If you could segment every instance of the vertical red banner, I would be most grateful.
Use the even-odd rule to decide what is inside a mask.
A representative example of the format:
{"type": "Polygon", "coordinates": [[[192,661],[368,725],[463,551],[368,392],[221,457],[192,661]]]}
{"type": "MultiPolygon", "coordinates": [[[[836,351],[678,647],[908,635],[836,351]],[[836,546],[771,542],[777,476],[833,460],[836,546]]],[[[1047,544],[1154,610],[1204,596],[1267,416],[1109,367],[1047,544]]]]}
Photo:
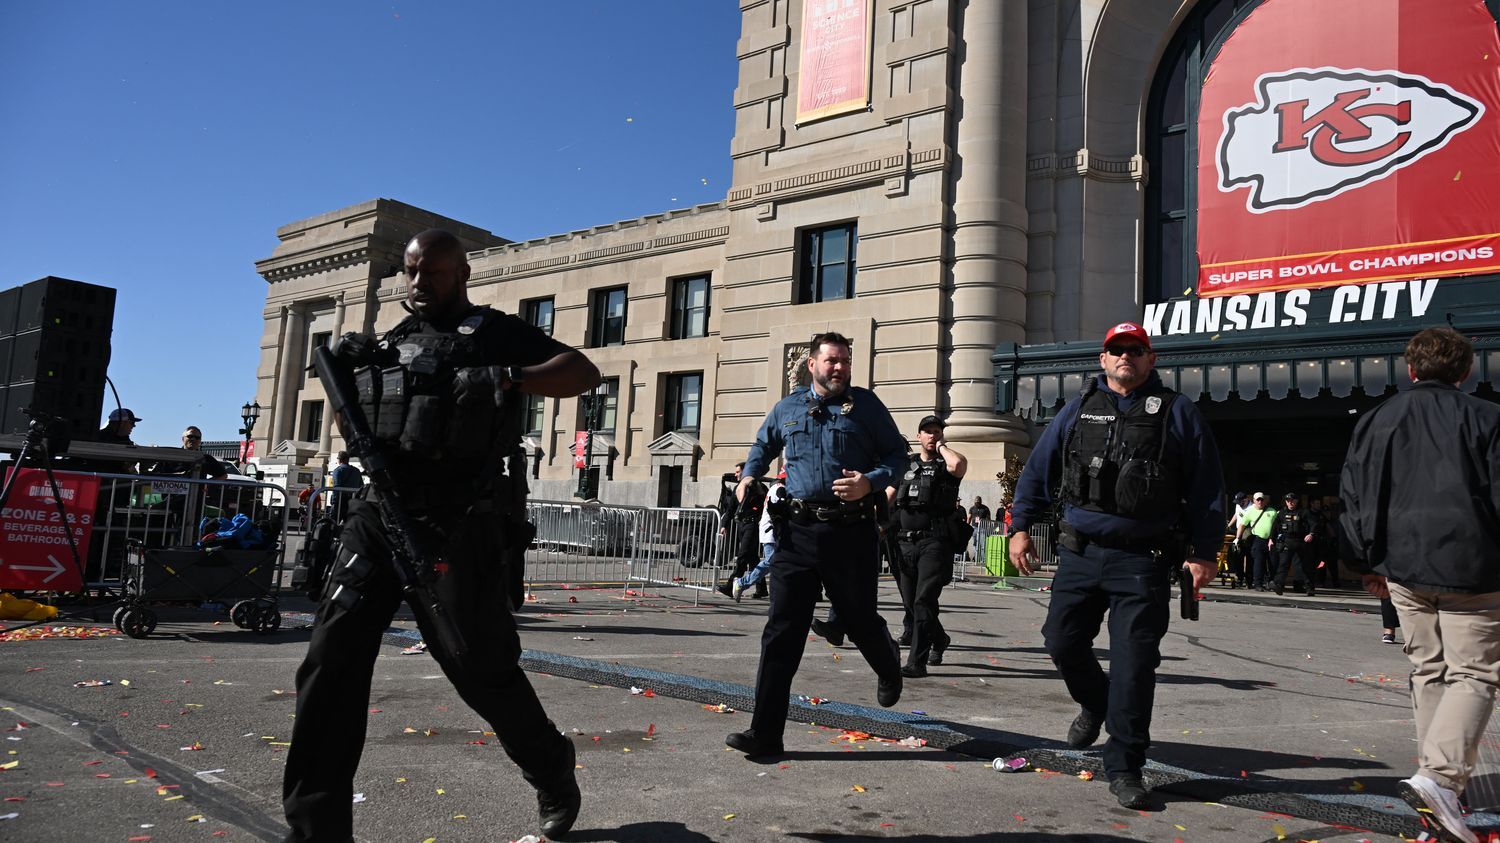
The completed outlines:
{"type": "Polygon", "coordinates": [[[575,433],[575,443],[574,450],[575,454],[574,467],[581,469],[586,467],[586,452],[588,436],[588,431],[579,431],[575,433]]]}
{"type": "Polygon", "coordinates": [[[871,42],[870,0],[804,0],[803,9],[796,123],[800,124],[865,108],[869,101],[871,42]]]}
{"type": "Polygon", "coordinates": [[[97,505],[99,481],[95,475],[60,471],[54,472],[66,517],[60,513],[45,471],[24,467],[19,472],[8,500],[0,512],[0,588],[39,591],[79,591],[83,586],[80,570],[74,563],[68,537],[70,531],[76,544],[80,563],[86,563],[97,505]]]}

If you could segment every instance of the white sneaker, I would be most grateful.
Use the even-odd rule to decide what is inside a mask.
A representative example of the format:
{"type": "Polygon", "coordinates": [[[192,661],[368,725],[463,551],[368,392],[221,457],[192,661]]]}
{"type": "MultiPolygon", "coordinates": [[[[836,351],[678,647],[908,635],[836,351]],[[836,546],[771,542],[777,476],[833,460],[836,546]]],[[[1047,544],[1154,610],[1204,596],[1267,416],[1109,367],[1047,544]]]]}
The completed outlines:
{"type": "Polygon", "coordinates": [[[1461,843],[1478,843],[1478,838],[1465,824],[1459,806],[1457,796],[1452,790],[1443,787],[1431,779],[1419,775],[1415,775],[1398,783],[1398,792],[1407,803],[1418,812],[1425,825],[1430,825],[1440,838],[1461,843]]]}
{"type": "Polygon", "coordinates": [[[740,578],[736,578],[732,580],[731,591],[731,596],[737,603],[741,601],[744,588],[740,578]]]}

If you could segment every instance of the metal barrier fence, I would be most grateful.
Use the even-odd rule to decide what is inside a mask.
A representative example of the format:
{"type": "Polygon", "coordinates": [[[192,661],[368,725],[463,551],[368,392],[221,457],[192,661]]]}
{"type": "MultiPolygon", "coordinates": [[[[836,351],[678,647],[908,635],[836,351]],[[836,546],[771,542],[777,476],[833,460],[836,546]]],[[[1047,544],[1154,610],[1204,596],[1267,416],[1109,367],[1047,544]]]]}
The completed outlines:
{"type": "MultiPolygon", "coordinates": [[[[1002,521],[982,520],[977,523],[970,549],[974,553],[976,561],[989,575],[1002,576],[1007,562],[1008,544],[1001,539],[1005,534],[1005,525],[1002,521]]],[[[1054,571],[1057,565],[1056,546],[1056,526],[1049,522],[1038,522],[1028,532],[1037,561],[1037,570],[1054,571]]]]}
{"type": "Polygon", "coordinates": [[[698,592],[714,588],[725,565],[729,542],[719,534],[719,514],[715,509],[642,507],[529,500],[526,515],[538,530],[526,557],[527,588],[540,583],[600,583],[630,588],[632,584],[681,587],[698,592]]]}
{"type": "Polygon", "coordinates": [[[331,517],[337,522],[342,522],[341,511],[360,489],[351,487],[347,488],[322,486],[316,488],[315,492],[305,502],[301,500],[300,491],[288,499],[295,499],[292,505],[297,508],[295,521],[289,516],[288,526],[295,524],[297,531],[307,533],[318,518],[325,514],[331,517]]]}

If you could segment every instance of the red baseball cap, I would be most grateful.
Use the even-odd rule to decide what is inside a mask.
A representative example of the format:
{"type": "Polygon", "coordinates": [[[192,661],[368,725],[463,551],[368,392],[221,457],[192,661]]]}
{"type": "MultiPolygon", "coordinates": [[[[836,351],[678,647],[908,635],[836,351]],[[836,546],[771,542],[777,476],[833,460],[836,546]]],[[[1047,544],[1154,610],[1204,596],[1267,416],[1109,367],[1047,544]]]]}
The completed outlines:
{"type": "Polygon", "coordinates": [[[1135,323],[1127,322],[1122,322],[1109,329],[1104,338],[1104,347],[1108,347],[1112,342],[1119,338],[1134,339],[1147,348],[1151,350],[1151,342],[1144,328],[1135,323]]]}

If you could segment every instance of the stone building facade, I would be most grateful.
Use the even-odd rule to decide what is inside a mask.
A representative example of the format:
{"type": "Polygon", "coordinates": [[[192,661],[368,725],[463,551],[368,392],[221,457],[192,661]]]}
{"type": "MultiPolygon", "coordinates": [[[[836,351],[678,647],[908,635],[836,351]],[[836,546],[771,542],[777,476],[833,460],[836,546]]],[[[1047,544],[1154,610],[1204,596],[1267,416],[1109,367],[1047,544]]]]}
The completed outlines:
{"type": "MultiPolygon", "coordinates": [[[[732,48],[739,62],[730,188],[721,202],[519,242],[391,200],[375,200],[284,226],[273,255],[256,265],[268,284],[258,397],[272,419],[257,434],[261,454],[318,466],[339,446],[316,381],[303,374],[311,344],[349,330],[381,330],[401,319],[400,248],[414,232],[434,225],[452,229],[472,248],[471,298],[549,325],[557,339],[585,350],[612,384],[591,450],[600,498],[608,502],[703,505],[717,498],[720,475],[743,457],[770,405],[785,394],[806,341],[816,332],[835,329],[854,339],[854,383],[876,389],[910,438],[920,417],[935,412],[949,419],[948,438],[971,459],[963,494],[992,498],[1007,457],[1025,453],[1037,422],[1018,406],[1014,364],[1020,349],[1060,350],[1086,362],[1104,329],[1162,299],[1161,226],[1147,197],[1155,170],[1177,184],[1186,165],[1162,144],[1153,106],[1205,47],[1263,0],[740,0],[743,31],[732,48]],[[849,15],[868,15],[867,100],[844,114],[797,122],[807,15],[849,15]]],[[[590,398],[538,401],[527,441],[538,499],[567,499],[578,485],[575,448],[590,398]]]]}

